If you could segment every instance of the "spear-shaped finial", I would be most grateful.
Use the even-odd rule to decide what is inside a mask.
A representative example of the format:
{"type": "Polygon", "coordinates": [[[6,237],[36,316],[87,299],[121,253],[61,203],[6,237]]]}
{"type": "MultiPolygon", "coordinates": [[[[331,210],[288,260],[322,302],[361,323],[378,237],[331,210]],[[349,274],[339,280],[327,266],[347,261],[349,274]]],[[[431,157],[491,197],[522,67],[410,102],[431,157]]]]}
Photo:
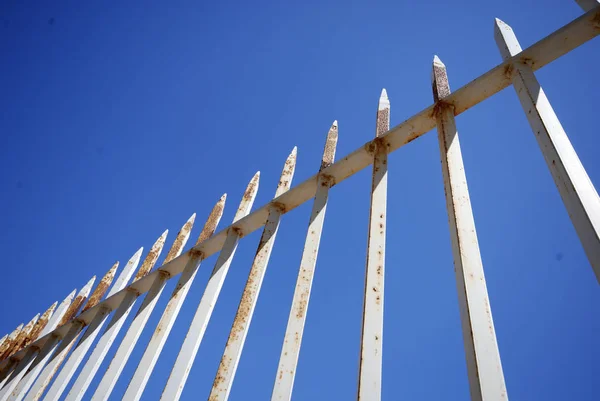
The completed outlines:
{"type": "Polygon", "coordinates": [[[436,54],[434,57],[432,69],[432,86],[434,101],[437,102],[442,99],[450,95],[450,89],[446,70],[446,66],[442,62],[436,54]]]}
{"type": "Polygon", "coordinates": [[[127,285],[139,263],[144,248],[140,247],[134,254],[127,263],[115,281],[112,287],[108,293],[107,298],[122,290],[127,285]]]}
{"type": "Polygon", "coordinates": [[[338,123],[336,119],[331,126],[328,132],[324,152],[322,158],[321,166],[319,171],[321,171],[330,165],[334,162],[336,149],[338,138],[338,123]]]}
{"type": "Polygon", "coordinates": [[[100,281],[92,293],[82,311],[82,313],[90,309],[99,303],[102,299],[105,294],[112,283],[116,273],[119,263],[117,260],[113,265],[105,274],[100,281]]]}
{"type": "Polygon", "coordinates": [[[295,169],[297,157],[297,147],[294,147],[286,160],[279,182],[277,188],[275,195],[277,197],[289,190],[293,177],[295,169]]]}
{"type": "Polygon", "coordinates": [[[29,336],[40,316],[39,312],[31,321],[30,320],[21,331],[13,343],[10,349],[5,352],[1,357],[0,355],[0,360],[12,356],[22,348],[27,336],[29,336]]]}
{"type": "Polygon", "coordinates": [[[180,255],[188,240],[196,218],[196,213],[194,213],[186,222],[180,230],[177,235],[174,242],[165,259],[164,264],[168,263],[172,260],[180,255]]]}
{"type": "Polygon", "coordinates": [[[390,104],[386,89],[384,88],[381,93],[379,100],[378,106],[376,126],[376,137],[380,137],[388,131],[389,131],[390,121],[390,104]]]}
{"type": "Polygon", "coordinates": [[[23,345],[23,348],[27,346],[32,342],[36,340],[40,337],[40,333],[44,330],[50,318],[54,312],[59,302],[54,302],[42,315],[35,325],[30,333],[27,337],[23,345]]]}
{"type": "Polygon", "coordinates": [[[159,257],[163,249],[168,232],[167,228],[156,241],[151,248],[136,275],[133,281],[134,282],[138,280],[143,277],[151,271],[159,257]]]}
{"type": "Polygon", "coordinates": [[[507,24],[501,20],[495,17],[494,32],[494,36],[497,44],[502,56],[505,60],[522,51],[521,47],[512,28],[507,24]]]}
{"type": "Polygon", "coordinates": [[[0,360],[3,360],[2,355],[3,355],[12,348],[13,344],[15,344],[16,341],[20,333],[22,332],[24,325],[22,322],[20,325],[16,327],[4,341],[0,347],[0,360]]]}
{"type": "Polygon", "coordinates": [[[214,233],[222,216],[227,196],[227,194],[223,194],[222,196],[213,208],[197,240],[196,245],[200,244],[212,236],[214,233]]]}
{"type": "Polygon", "coordinates": [[[48,323],[41,332],[40,337],[42,337],[51,332],[56,328],[69,308],[77,291],[76,288],[62,301],[56,309],[56,312],[53,314],[48,323]]]}
{"type": "Polygon", "coordinates": [[[91,288],[96,278],[94,275],[88,282],[80,291],[72,302],[62,318],[58,326],[60,326],[66,323],[76,316],[80,308],[86,300],[91,290],[91,288]]]}
{"type": "Polygon", "coordinates": [[[234,218],[234,223],[241,219],[243,217],[247,215],[253,203],[256,196],[259,184],[260,174],[259,170],[253,177],[249,183],[245,191],[242,199],[239,206],[234,218]]]}

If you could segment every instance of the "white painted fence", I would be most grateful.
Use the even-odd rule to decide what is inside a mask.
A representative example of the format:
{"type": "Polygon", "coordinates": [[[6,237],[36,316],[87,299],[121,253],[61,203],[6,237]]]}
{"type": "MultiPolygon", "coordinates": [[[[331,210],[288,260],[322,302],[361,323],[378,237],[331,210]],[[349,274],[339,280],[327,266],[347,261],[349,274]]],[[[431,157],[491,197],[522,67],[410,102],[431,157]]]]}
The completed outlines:
{"type": "Polygon", "coordinates": [[[144,249],[138,250],[120,273],[109,291],[117,270],[118,261],[104,276],[92,293],[93,278],[75,295],[75,290],[59,305],[55,302],[43,315],[37,315],[0,339],[0,400],[60,400],[78,401],[84,398],[104,401],[108,399],[143,331],[154,329],[146,326],[168,281],[176,279],[177,283],[129,383],[123,400],[139,400],[171,331],[202,261],[215,253],[220,253],[161,396],[161,400],[178,400],[183,391],[240,239],[264,226],[262,235],[214,381],[208,400],[226,400],[230,393],[282,216],[304,203],[314,200],[277,372],[273,380],[272,400],[290,400],[292,394],[326,210],[328,196],[331,188],[368,166],[373,165],[365,279],[361,345],[356,351],[359,356],[357,398],[361,400],[381,400],[387,193],[387,162],[390,153],[437,127],[469,382],[472,400],[508,400],[462,158],[455,117],[510,85],[514,87],[595,274],[600,282],[600,199],[537,79],[534,72],[600,34],[600,6],[597,0],[576,0],[586,13],[523,51],[512,29],[504,22],[496,20],[496,40],[504,62],[454,92],[450,91],[446,66],[435,56],[432,68],[433,104],[390,130],[390,104],[385,88],[379,100],[374,139],[334,163],[338,132],[337,120],[329,129],[318,174],[295,186],[291,185],[296,163],[295,147],[287,159],[274,197],[269,203],[251,212],[258,189],[259,172],[252,178],[244,194],[232,224],[215,234],[225,206],[226,195],[222,196],[213,209],[195,245],[184,252],[195,218],[195,214],[186,222],[177,236],[162,266],[152,271],[165,243],[167,232],[163,233],[152,247],[131,283],[144,249]],[[142,304],[132,321],[126,326],[126,318],[141,296],[142,304]],[[112,346],[117,349],[105,371],[99,369],[112,346]],[[94,377],[101,379],[94,391],[89,390],[94,377]],[[122,328],[125,334],[118,344],[113,344],[122,328]],[[64,394],[72,380],[71,390],[64,394]]]}

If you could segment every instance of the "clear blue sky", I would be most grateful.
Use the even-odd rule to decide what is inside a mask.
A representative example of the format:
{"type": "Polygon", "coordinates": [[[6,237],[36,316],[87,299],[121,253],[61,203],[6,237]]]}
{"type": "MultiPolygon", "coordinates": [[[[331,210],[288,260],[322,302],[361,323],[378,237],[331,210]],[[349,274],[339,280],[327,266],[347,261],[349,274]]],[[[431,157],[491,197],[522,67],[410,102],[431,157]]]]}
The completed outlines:
{"type": "MultiPolygon", "coordinates": [[[[4,334],[82,285],[93,275],[101,276],[118,259],[124,264],[140,245],[148,249],[166,227],[172,231],[167,246],[190,214],[198,212],[195,238],[212,206],[225,191],[229,196],[221,228],[230,222],[246,184],[257,169],[262,171],[256,207],[272,198],[282,166],[292,147],[298,145],[297,183],[316,173],[329,124],[340,121],[339,159],[374,136],[377,101],[382,87],[388,88],[393,126],[431,104],[430,71],[434,53],[446,63],[452,88],[456,89],[502,61],[493,38],[494,16],[512,25],[524,48],[582,14],[574,0],[504,2],[293,2],[186,2],[156,3],[4,2],[0,16],[0,49],[2,53],[0,133],[1,234],[0,251],[4,259],[0,333],[4,334]]],[[[509,88],[457,118],[465,164],[509,397],[513,400],[596,400],[600,398],[600,290],[513,90],[509,88]]],[[[433,131],[390,156],[384,348],[383,399],[462,400],[469,398],[437,139],[433,131]]],[[[366,169],[331,192],[293,400],[347,400],[355,397],[369,198],[370,172],[366,169]]],[[[268,399],[273,384],[310,211],[310,203],[284,216],[231,396],[232,400],[268,399]]],[[[593,182],[600,186],[597,79],[600,43],[597,38],[543,69],[537,75],[593,182]]],[[[207,397],[260,234],[242,240],[182,398],[207,397]]],[[[146,391],[144,399],[158,399],[216,257],[204,263],[146,391]]],[[[120,398],[149,335],[145,332],[112,397],[120,398]]],[[[164,306],[174,282],[166,288],[158,307],[164,306]]]]}

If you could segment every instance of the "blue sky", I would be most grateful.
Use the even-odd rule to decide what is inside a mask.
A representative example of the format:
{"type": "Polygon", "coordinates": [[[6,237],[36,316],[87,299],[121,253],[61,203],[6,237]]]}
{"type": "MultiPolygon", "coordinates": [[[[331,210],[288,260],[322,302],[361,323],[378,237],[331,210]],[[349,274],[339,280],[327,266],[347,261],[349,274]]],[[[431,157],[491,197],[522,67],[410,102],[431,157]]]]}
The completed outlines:
{"type": "MultiPolygon", "coordinates": [[[[195,238],[212,206],[225,191],[229,194],[221,228],[229,224],[248,180],[258,170],[262,171],[256,207],[272,198],[283,163],[293,146],[299,146],[295,184],[316,173],[328,128],[334,119],[339,121],[338,159],[374,137],[377,100],[383,86],[390,96],[392,126],[431,104],[430,71],[434,53],[447,65],[451,87],[455,90],[502,61],[493,38],[494,16],[511,25],[524,48],[582,14],[572,0],[505,2],[321,2],[317,3],[155,2],[84,4],[77,2],[4,2],[0,16],[2,62],[0,116],[1,252],[4,261],[0,332],[4,334],[85,283],[93,275],[101,276],[118,259],[124,264],[140,245],[147,250],[166,227],[171,231],[167,246],[193,211],[198,213],[195,238]]],[[[512,400],[595,400],[600,397],[599,288],[513,89],[509,88],[457,118],[466,171],[509,396],[512,400]]],[[[383,399],[463,400],[469,397],[436,133],[431,132],[390,156],[384,347],[383,399]]],[[[371,171],[365,170],[332,189],[295,385],[294,400],[345,400],[355,398],[371,171]]],[[[272,388],[304,240],[311,203],[284,216],[230,399],[268,399],[272,388]]],[[[600,43],[596,38],[538,72],[539,79],[593,182],[599,186],[597,67],[600,61],[600,43]]],[[[207,398],[260,234],[256,233],[242,240],[181,399],[207,398]]],[[[143,397],[158,399],[216,258],[204,262],[143,397]]],[[[120,399],[149,335],[146,330],[111,398],[120,399]]],[[[163,307],[174,282],[169,283],[157,308],[163,307]]],[[[148,324],[154,326],[161,314],[155,313],[148,324]]]]}

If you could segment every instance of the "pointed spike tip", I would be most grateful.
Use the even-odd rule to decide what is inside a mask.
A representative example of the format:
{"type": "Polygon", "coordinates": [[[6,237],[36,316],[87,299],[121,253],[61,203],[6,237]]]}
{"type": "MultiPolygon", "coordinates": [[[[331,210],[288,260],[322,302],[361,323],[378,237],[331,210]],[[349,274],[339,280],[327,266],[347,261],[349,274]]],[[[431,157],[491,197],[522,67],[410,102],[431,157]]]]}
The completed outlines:
{"type": "Polygon", "coordinates": [[[501,36],[502,36],[503,32],[510,32],[512,31],[512,27],[505,22],[499,19],[500,18],[495,18],[494,25],[494,32],[496,37],[501,36]]]}
{"type": "Polygon", "coordinates": [[[290,154],[290,156],[298,154],[297,153],[297,146],[294,146],[290,154]]]}
{"type": "Polygon", "coordinates": [[[434,55],[433,64],[445,68],[445,65],[437,55],[434,55]]]}
{"type": "Polygon", "coordinates": [[[96,278],[95,274],[86,284],[82,290],[83,292],[83,289],[87,289],[91,288],[96,279],[96,278]]]}
{"type": "Polygon", "coordinates": [[[388,109],[390,108],[390,104],[386,89],[384,88],[383,88],[380,96],[378,106],[378,110],[383,110],[388,109]]]}

